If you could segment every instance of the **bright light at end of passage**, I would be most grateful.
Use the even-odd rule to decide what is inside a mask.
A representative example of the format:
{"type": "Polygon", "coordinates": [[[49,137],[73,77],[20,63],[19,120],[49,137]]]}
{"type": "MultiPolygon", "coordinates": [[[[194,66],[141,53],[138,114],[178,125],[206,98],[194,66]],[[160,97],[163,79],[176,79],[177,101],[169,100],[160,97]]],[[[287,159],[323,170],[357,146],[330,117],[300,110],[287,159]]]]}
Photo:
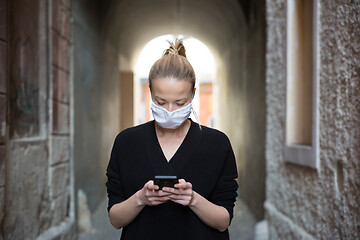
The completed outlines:
{"type": "MultiPolygon", "coordinates": [[[[207,46],[200,41],[194,38],[184,38],[183,42],[186,49],[186,54],[189,61],[192,65],[196,74],[198,82],[210,82],[214,81],[214,77],[216,73],[216,66],[213,55],[210,51],[207,46]]],[[[166,41],[173,41],[177,38],[183,38],[183,36],[168,35],[164,35],[156,38],[147,43],[141,52],[139,56],[138,61],[135,67],[135,73],[140,79],[147,78],[151,67],[158,59],[162,57],[164,50],[168,48],[170,44],[166,41]]]]}

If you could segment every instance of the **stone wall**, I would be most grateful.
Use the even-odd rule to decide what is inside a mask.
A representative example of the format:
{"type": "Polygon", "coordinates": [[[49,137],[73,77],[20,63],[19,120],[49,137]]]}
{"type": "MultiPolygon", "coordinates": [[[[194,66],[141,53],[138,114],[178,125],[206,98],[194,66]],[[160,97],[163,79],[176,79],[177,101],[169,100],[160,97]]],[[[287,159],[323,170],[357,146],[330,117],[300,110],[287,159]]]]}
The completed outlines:
{"type": "Polygon", "coordinates": [[[286,113],[286,72],[285,68],[286,38],[286,0],[266,1],[266,3],[267,33],[266,77],[267,89],[267,126],[266,149],[267,168],[266,193],[267,199],[265,205],[271,239],[360,239],[360,214],[359,210],[360,188],[360,114],[360,22],[360,1],[319,1],[318,7],[319,19],[317,24],[319,31],[318,39],[319,69],[319,86],[317,90],[319,97],[318,119],[319,123],[319,168],[313,169],[283,162],[284,156],[286,113]]]}
{"type": "Polygon", "coordinates": [[[51,208],[55,210],[52,219],[52,226],[59,226],[66,218],[70,218],[72,222],[75,221],[74,214],[74,194],[72,169],[73,165],[72,158],[72,150],[71,146],[73,134],[71,125],[72,113],[71,115],[72,100],[70,92],[72,87],[71,74],[71,68],[72,64],[71,57],[71,49],[72,43],[70,22],[71,12],[70,0],[52,0],[50,7],[51,17],[49,33],[51,36],[50,42],[51,46],[50,59],[50,90],[49,95],[52,108],[52,113],[50,116],[51,135],[49,137],[49,149],[50,167],[49,171],[50,195],[52,202],[51,208]]]}
{"type": "Polygon", "coordinates": [[[1,101],[1,133],[0,144],[1,156],[0,166],[6,166],[6,172],[2,167],[0,186],[1,199],[0,222],[2,218],[0,233],[0,239],[76,239],[76,228],[74,215],[73,178],[71,173],[72,161],[70,146],[72,136],[70,111],[72,103],[69,92],[71,88],[70,53],[71,44],[70,25],[70,1],[62,0],[44,1],[6,1],[2,0],[0,5],[1,13],[7,20],[1,19],[0,38],[5,40],[3,33],[6,32],[9,40],[5,45],[1,42],[2,51],[4,45],[8,56],[1,54],[1,84],[0,97],[4,98],[4,92],[8,102],[1,101]],[[11,26],[8,31],[4,30],[3,23],[7,26],[11,26]]]}

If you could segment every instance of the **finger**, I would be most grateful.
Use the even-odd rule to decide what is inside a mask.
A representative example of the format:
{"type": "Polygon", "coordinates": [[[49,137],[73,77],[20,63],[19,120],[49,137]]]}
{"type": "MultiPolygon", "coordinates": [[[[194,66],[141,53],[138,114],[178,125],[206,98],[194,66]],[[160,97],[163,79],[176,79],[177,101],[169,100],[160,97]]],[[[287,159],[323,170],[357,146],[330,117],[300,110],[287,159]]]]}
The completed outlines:
{"type": "Polygon", "coordinates": [[[153,197],[149,199],[150,205],[157,205],[163,203],[164,203],[170,200],[170,198],[166,196],[167,197],[153,197]]]}
{"type": "Polygon", "coordinates": [[[189,200],[191,199],[191,195],[177,194],[173,194],[166,197],[170,197],[168,198],[175,200],[189,200]]]}
{"type": "Polygon", "coordinates": [[[191,195],[191,192],[193,190],[189,189],[191,191],[186,190],[184,190],[181,188],[178,189],[174,188],[163,188],[165,192],[175,195],[191,195]]]}
{"type": "Polygon", "coordinates": [[[163,190],[165,192],[170,194],[179,195],[190,196],[191,198],[192,194],[192,188],[183,189],[179,188],[181,189],[168,188],[164,187],[163,190]]]}
{"type": "Polygon", "coordinates": [[[162,190],[158,190],[160,191],[147,191],[147,196],[150,197],[162,197],[167,196],[173,193],[165,192],[162,190]]]}
{"type": "Polygon", "coordinates": [[[170,199],[172,202],[183,205],[184,206],[188,206],[190,203],[191,198],[187,196],[183,197],[185,196],[181,196],[181,198],[179,198],[179,194],[177,197],[174,196],[171,198],[170,199]]]}
{"type": "Polygon", "coordinates": [[[146,189],[153,190],[154,183],[153,180],[149,180],[144,186],[146,189]]]}
{"type": "Polygon", "coordinates": [[[186,187],[186,181],[184,179],[180,179],[179,182],[180,183],[175,184],[174,187],[177,188],[182,188],[182,189],[186,187]]]}
{"type": "Polygon", "coordinates": [[[182,178],[178,180],[180,181],[173,186],[176,188],[178,188],[179,185],[186,183],[185,179],[182,178]]]}
{"type": "Polygon", "coordinates": [[[169,196],[164,196],[162,197],[152,197],[151,200],[153,202],[165,202],[171,199],[170,198],[169,196]]]}
{"type": "Polygon", "coordinates": [[[174,194],[167,196],[171,199],[169,200],[175,200],[176,201],[180,200],[184,198],[184,196],[179,194],[174,194]]]}
{"type": "MultiPolygon", "coordinates": [[[[189,188],[189,186],[186,182],[184,183],[180,183],[175,187],[178,189],[185,189],[189,188]]],[[[190,186],[191,188],[191,185],[190,186]]]]}
{"type": "Polygon", "coordinates": [[[185,179],[179,179],[179,183],[186,183],[185,179]]]}
{"type": "Polygon", "coordinates": [[[157,197],[162,197],[171,195],[173,193],[166,192],[162,190],[157,191],[153,192],[153,195],[157,197]]]}
{"type": "Polygon", "coordinates": [[[163,187],[163,189],[161,189],[165,192],[172,193],[177,193],[179,190],[175,188],[169,187],[163,187]]]}
{"type": "Polygon", "coordinates": [[[159,186],[154,184],[154,181],[153,180],[149,180],[145,185],[147,189],[151,191],[158,190],[159,188],[159,186]]]}
{"type": "Polygon", "coordinates": [[[152,202],[151,201],[149,205],[151,206],[154,206],[162,204],[166,202],[167,201],[153,201],[152,202]]]}
{"type": "Polygon", "coordinates": [[[188,189],[184,189],[180,191],[180,194],[187,196],[192,196],[192,194],[193,190],[190,188],[186,188],[188,189]]]}

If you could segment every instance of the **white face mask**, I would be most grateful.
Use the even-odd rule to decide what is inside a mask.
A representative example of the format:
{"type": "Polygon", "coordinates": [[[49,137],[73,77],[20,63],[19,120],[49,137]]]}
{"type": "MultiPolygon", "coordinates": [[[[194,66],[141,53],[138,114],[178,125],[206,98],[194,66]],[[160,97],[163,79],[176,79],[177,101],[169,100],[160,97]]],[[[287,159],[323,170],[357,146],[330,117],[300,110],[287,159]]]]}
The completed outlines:
{"type": "Polygon", "coordinates": [[[170,112],[163,108],[157,105],[151,100],[151,106],[152,114],[155,120],[161,127],[169,129],[175,129],[177,128],[188,118],[191,113],[192,107],[192,102],[187,105],[179,109],[170,112]]]}

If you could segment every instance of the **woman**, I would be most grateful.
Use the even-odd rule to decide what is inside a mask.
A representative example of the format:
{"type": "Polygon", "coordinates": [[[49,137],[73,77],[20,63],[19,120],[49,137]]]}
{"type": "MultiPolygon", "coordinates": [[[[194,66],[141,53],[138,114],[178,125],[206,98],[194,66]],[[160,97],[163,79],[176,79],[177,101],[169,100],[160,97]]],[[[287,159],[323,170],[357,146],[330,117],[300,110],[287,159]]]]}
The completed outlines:
{"type": "Polygon", "coordinates": [[[152,102],[151,107],[154,120],[138,126],[124,130],[116,137],[107,170],[108,182],[106,183],[109,200],[108,210],[111,224],[116,228],[123,228],[121,239],[207,239],[229,239],[228,228],[233,216],[233,209],[237,194],[237,173],[234,155],[229,141],[225,134],[213,129],[198,125],[189,118],[192,108],[191,103],[195,93],[195,72],[186,58],[185,49],[181,40],[176,40],[174,44],[170,42],[170,48],[165,51],[163,57],[154,63],[149,73],[149,84],[152,102]],[[174,175],[179,177],[178,183],[173,187],[164,187],[160,190],[153,180],[155,175],[174,175]]]}

